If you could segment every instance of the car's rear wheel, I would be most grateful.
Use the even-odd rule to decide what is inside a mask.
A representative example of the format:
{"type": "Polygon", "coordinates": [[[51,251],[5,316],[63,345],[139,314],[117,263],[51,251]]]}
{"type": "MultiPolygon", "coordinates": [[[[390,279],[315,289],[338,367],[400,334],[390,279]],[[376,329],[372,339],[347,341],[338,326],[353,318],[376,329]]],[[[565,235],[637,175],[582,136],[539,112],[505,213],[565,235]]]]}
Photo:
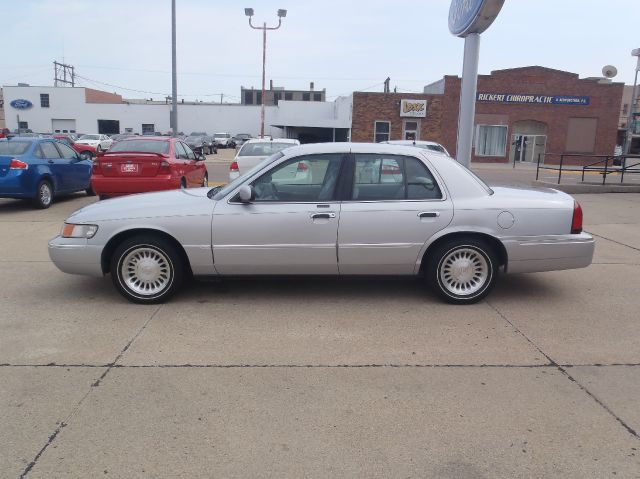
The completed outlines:
{"type": "Polygon", "coordinates": [[[448,302],[456,304],[471,304],[479,301],[488,295],[495,283],[498,264],[497,257],[491,245],[481,239],[475,238],[457,238],[445,242],[437,246],[434,251],[430,251],[426,271],[427,279],[439,296],[448,302]]]}
{"type": "Polygon", "coordinates": [[[80,158],[83,160],[92,160],[94,156],[92,152],[90,151],[84,151],[80,153],[80,158]]]}
{"type": "Polygon", "coordinates": [[[38,184],[35,197],[33,200],[34,205],[38,208],[43,209],[49,208],[53,201],[53,190],[50,182],[46,180],[41,180],[38,184]]]}
{"type": "Polygon", "coordinates": [[[180,181],[180,189],[186,189],[187,187],[187,183],[185,178],[182,178],[180,181]]]}
{"type": "Polygon", "coordinates": [[[85,191],[88,197],[89,196],[95,196],[96,194],[92,187],[90,185],[85,191]]]}
{"type": "Polygon", "coordinates": [[[112,280],[117,290],[128,300],[135,303],[150,304],[163,302],[175,293],[181,285],[184,279],[185,265],[179,253],[171,243],[161,238],[148,235],[141,235],[127,239],[117,247],[112,256],[110,264],[112,280]]]}
{"type": "Polygon", "coordinates": [[[96,150],[98,153],[102,151],[101,145],[98,145],[96,148],[96,150]]]}

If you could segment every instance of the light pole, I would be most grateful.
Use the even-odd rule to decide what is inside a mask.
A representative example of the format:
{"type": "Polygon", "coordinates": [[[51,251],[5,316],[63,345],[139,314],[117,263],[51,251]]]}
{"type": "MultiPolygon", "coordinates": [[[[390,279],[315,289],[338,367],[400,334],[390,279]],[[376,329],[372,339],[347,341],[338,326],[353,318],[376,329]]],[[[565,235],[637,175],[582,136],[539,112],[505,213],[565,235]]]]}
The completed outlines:
{"type": "Polygon", "coordinates": [[[282,9],[277,10],[278,20],[278,25],[274,27],[268,27],[265,21],[262,26],[254,26],[252,23],[252,17],[254,14],[253,8],[245,8],[245,15],[249,17],[249,24],[251,28],[261,30],[263,31],[263,44],[262,67],[261,114],[261,130],[260,137],[264,138],[265,107],[265,74],[266,52],[266,34],[267,30],[276,30],[281,27],[282,18],[286,17],[287,11],[288,10],[282,9]]]}
{"type": "Polygon", "coordinates": [[[632,50],[631,55],[637,57],[637,63],[635,71],[634,86],[632,92],[631,105],[630,103],[629,110],[624,149],[624,156],[628,155],[631,147],[633,131],[633,125],[635,118],[635,109],[638,98],[637,85],[638,73],[640,70],[640,48],[632,50]]]}
{"type": "Polygon", "coordinates": [[[177,95],[177,82],[176,59],[176,13],[175,0],[172,0],[172,108],[170,118],[172,132],[172,136],[176,137],[178,133],[177,95]]]}

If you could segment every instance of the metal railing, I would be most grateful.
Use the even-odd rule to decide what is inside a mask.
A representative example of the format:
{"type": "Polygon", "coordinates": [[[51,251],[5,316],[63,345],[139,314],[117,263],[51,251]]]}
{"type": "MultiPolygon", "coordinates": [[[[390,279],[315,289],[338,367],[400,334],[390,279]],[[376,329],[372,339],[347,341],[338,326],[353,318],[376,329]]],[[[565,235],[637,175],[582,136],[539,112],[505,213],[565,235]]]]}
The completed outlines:
{"type": "Polygon", "coordinates": [[[628,159],[640,159],[640,155],[622,155],[618,156],[610,155],[590,155],[571,153],[545,153],[545,158],[551,156],[560,158],[559,163],[551,165],[545,164],[541,164],[541,156],[538,157],[536,168],[536,180],[538,180],[540,170],[549,170],[558,172],[557,184],[561,183],[562,176],[563,172],[574,172],[581,173],[581,181],[584,182],[584,177],[586,172],[595,172],[602,175],[602,186],[606,183],[607,177],[613,174],[620,174],[620,183],[623,183],[625,174],[635,174],[640,173],[640,162],[627,165],[628,159]],[[585,159],[594,158],[598,158],[598,160],[581,166],[573,164],[569,166],[565,165],[565,160],[571,158],[581,158],[585,159]]]}

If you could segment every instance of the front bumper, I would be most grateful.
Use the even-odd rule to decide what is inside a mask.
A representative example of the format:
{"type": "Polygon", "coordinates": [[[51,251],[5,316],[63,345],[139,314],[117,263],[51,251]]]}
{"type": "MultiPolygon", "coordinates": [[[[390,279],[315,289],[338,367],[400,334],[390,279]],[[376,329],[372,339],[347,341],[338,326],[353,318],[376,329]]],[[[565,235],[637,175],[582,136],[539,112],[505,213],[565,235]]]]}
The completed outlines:
{"type": "Polygon", "coordinates": [[[584,232],[579,234],[527,237],[502,238],[508,257],[507,273],[539,272],[583,268],[588,266],[592,263],[595,247],[595,242],[592,236],[584,232]]]}
{"type": "Polygon", "coordinates": [[[101,263],[102,245],[90,245],[86,239],[82,238],[64,238],[58,236],[49,241],[48,247],[49,255],[53,263],[62,271],[66,273],[86,275],[97,277],[102,277],[103,273],[101,263]]]}

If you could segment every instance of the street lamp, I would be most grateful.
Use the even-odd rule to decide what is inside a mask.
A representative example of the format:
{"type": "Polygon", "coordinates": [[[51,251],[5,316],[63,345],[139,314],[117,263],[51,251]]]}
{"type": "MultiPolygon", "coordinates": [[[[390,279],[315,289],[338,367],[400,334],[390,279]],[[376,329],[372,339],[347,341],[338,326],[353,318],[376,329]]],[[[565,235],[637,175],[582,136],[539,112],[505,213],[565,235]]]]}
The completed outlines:
{"type": "Polygon", "coordinates": [[[262,68],[262,82],[261,105],[261,138],[264,138],[265,103],[265,74],[266,52],[266,34],[267,30],[276,30],[281,27],[282,18],[286,17],[287,11],[288,10],[282,9],[277,10],[278,20],[278,25],[274,27],[268,27],[265,21],[262,26],[254,26],[252,23],[252,17],[254,14],[253,8],[245,8],[245,15],[249,17],[249,24],[251,28],[258,29],[263,31],[263,45],[262,68]]]}
{"type": "Polygon", "coordinates": [[[638,74],[640,70],[640,48],[632,49],[631,55],[637,57],[637,63],[635,71],[634,85],[632,93],[631,103],[629,109],[629,117],[628,115],[624,152],[624,156],[628,155],[631,147],[633,131],[633,125],[635,117],[636,104],[638,100],[637,84],[638,74]]]}

